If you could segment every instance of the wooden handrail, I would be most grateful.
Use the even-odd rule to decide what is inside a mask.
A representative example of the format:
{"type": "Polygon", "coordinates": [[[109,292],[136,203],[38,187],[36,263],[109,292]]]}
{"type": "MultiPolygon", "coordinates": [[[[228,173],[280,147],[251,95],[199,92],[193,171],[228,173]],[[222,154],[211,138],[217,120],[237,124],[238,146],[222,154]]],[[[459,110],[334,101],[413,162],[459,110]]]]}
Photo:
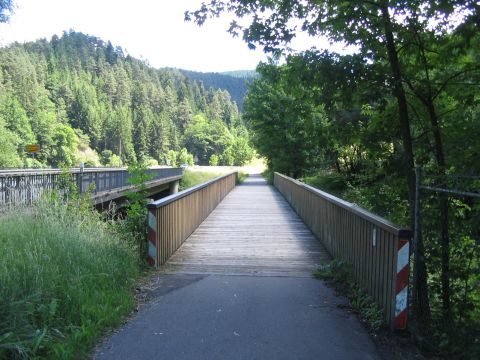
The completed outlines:
{"type": "Polygon", "coordinates": [[[163,265],[223,199],[236,185],[238,177],[238,173],[234,172],[229,174],[221,176],[196,186],[158,200],[147,205],[148,211],[148,260],[150,265],[156,267],[163,265]]]}
{"type": "Polygon", "coordinates": [[[360,286],[368,293],[384,312],[386,322],[393,328],[405,328],[406,322],[408,290],[409,252],[409,241],[412,234],[410,230],[404,229],[372,213],[353,204],[281,174],[274,173],[274,184],[314,234],[323,244],[332,256],[345,261],[352,265],[353,274],[360,286]]]}
{"type": "Polygon", "coordinates": [[[373,223],[379,227],[399,237],[412,238],[412,230],[404,229],[386,219],[383,218],[360,207],[356,203],[351,203],[335,196],[297,180],[290,178],[280,173],[276,173],[277,176],[287,179],[320,197],[324,198],[330,202],[350,211],[355,214],[373,223]]]}

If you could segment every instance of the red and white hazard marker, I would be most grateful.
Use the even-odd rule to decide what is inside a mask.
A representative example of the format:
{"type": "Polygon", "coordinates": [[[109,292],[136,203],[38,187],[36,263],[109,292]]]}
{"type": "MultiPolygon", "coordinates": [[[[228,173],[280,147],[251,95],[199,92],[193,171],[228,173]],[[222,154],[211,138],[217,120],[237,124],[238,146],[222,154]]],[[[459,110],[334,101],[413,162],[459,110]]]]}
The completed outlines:
{"type": "Polygon", "coordinates": [[[399,239],[399,242],[397,256],[397,267],[396,290],[396,295],[395,318],[394,323],[395,329],[405,329],[407,324],[408,287],[409,269],[409,241],[407,240],[399,239]]]}
{"type": "Polygon", "coordinates": [[[148,232],[147,236],[148,242],[148,256],[147,260],[150,266],[155,267],[157,266],[157,252],[156,239],[157,225],[157,221],[155,216],[151,209],[148,212],[148,232]]]}

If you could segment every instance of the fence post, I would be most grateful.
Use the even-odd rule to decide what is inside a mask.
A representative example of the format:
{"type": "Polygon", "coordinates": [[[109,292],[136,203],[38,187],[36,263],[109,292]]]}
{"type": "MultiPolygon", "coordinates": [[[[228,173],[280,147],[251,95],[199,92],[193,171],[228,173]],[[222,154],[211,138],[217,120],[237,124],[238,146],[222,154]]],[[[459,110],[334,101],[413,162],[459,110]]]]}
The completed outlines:
{"type": "Polygon", "coordinates": [[[395,310],[394,329],[406,329],[408,312],[408,288],[410,253],[409,244],[409,240],[398,238],[396,280],[395,305],[395,310]]]}
{"type": "Polygon", "coordinates": [[[151,267],[157,267],[157,220],[155,214],[157,209],[148,209],[147,229],[148,251],[148,255],[147,259],[148,263],[151,267]]]}
{"type": "Polygon", "coordinates": [[[82,194],[83,192],[83,182],[84,164],[82,163],[80,163],[80,166],[79,173],[75,174],[77,175],[77,183],[79,194],[82,194]]]}
{"type": "Polygon", "coordinates": [[[416,182],[415,195],[414,218],[414,225],[413,248],[413,269],[412,290],[412,294],[411,298],[412,304],[412,318],[415,323],[416,319],[418,303],[417,304],[418,291],[417,286],[419,254],[418,249],[418,244],[421,234],[420,203],[421,189],[420,191],[421,183],[421,170],[420,166],[416,166],[416,182]]]}

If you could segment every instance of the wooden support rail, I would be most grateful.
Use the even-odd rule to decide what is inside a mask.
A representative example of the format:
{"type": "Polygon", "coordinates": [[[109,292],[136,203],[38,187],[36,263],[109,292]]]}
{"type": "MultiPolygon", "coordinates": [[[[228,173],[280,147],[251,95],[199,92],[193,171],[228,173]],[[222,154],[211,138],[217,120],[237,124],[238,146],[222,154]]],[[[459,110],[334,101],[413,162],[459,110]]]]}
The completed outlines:
{"type": "Polygon", "coordinates": [[[411,237],[411,231],[402,229],[396,225],[353,204],[281,174],[274,173],[274,185],[283,195],[313,233],[324,245],[333,257],[346,261],[352,265],[354,275],[358,283],[373,299],[383,311],[387,324],[393,329],[402,329],[406,328],[407,312],[409,257],[409,241],[411,237]]]}
{"type": "Polygon", "coordinates": [[[237,172],[222,176],[191,188],[169,196],[148,204],[148,260],[150,265],[157,267],[164,264],[172,255],[236,185],[238,176],[237,172]]]}

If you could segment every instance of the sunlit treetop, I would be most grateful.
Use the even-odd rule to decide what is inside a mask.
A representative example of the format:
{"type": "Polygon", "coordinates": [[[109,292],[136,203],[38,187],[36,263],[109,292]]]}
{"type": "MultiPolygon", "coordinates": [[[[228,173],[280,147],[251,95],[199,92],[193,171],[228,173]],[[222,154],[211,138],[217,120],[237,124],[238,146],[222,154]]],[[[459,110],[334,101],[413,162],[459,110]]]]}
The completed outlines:
{"type": "Polygon", "coordinates": [[[265,52],[276,52],[283,51],[299,31],[306,32],[312,36],[325,35],[331,40],[344,42],[366,48],[371,48],[372,42],[384,42],[384,14],[388,13],[395,28],[405,26],[412,18],[417,24],[422,23],[424,27],[435,27],[437,31],[450,31],[452,24],[458,23],[458,17],[476,16],[480,7],[476,0],[399,0],[395,1],[383,0],[361,0],[349,1],[327,0],[239,0],[227,1],[211,0],[203,3],[199,9],[185,12],[185,20],[194,22],[201,25],[210,18],[218,17],[223,13],[230,13],[235,15],[236,19],[232,21],[228,30],[232,35],[237,36],[241,35],[251,49],[259,45],[264,47],[265,52]]]}
{"type": "Polygon", "coordinates": [[[0,22],[2,22],[3,23],[8,21],[13,11],[13,4],[12,0],[0,0],[0,22]]]}

